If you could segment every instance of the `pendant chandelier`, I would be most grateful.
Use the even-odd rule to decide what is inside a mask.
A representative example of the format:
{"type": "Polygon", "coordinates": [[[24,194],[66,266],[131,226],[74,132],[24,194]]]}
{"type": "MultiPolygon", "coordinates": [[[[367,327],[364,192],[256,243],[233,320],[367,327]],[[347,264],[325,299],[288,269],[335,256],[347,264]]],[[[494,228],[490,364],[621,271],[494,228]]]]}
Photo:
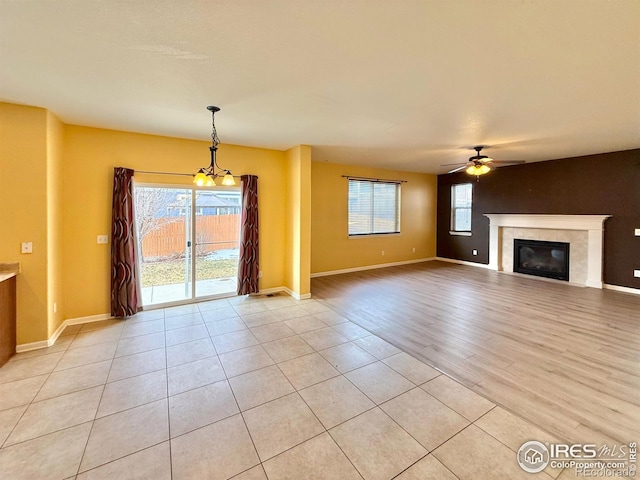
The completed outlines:
{"type": "Polygon", "coordinates": [[[237,184],[230,170],[226,170],[219,167],[216,160],[216,156],[217,148],[220,142],[215,127],[215,113],[221,110],[216,106],[208,106],[207,108],[212,114],[212,132],[211,137],[213,146],[209,147],[211,156],[210,165],[205,168],[200,168],[198,172],[194,175],[194,183],[199,186],[216,186],[216,179],[222,177],[221,184],[227,186],[233,186],[237,184]]]}

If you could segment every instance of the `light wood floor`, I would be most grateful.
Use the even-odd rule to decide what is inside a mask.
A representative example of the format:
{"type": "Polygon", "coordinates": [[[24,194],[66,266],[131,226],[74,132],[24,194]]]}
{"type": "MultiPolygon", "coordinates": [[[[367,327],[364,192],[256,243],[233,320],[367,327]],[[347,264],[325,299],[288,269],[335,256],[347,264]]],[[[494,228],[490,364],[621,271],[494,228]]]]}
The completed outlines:
{"type": "Polygon", "coordinates": [[[442,262],[427,262],[416,264],[312,279],[312,295],[348,318],[414,356],[432,365],[481,394],[565,441],[591,443],[640,441],[640,296],[590,288],[584,288],[442,262]]]}

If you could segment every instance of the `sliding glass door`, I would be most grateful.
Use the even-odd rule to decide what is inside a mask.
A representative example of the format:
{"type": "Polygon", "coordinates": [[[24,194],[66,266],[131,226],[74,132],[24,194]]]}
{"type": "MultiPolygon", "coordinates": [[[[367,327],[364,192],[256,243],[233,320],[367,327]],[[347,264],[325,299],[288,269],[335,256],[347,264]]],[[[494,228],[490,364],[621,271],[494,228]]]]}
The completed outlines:
{"type": "Polygon", "coordinates": [[[196,299],[235,294],[237,282],[239,221],[240,217],[240,190],[226,187],[220,190],[172,187],[151,185],[135,185],[136,225],[138,240],[138,255],[141,279],[143,306],[187,303],[196,299]]]}
{"type": "Polygon", "coordinates": [[[237,291],[237,278],[239,251],[240,213],[240,191],[236,189],[231,190],[227,188],[220,190],[196,190],[195,197],[195,272],[196,284],[195,293],[196,297],[200,297],[224,294],[237,291]]]}

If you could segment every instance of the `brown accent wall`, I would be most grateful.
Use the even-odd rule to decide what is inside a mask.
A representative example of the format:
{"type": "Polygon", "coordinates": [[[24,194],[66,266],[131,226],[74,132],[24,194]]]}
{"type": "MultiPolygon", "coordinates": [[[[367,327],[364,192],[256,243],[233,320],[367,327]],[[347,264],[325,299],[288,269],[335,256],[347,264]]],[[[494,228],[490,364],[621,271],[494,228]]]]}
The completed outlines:
{"type": "Polygon", "coordinates": [[[604,283],[640,289],[640,278],[633,278],[633,269],[640,269],[640,237],[634,236],[634,228],[640,228],[640,149],[548,161],[499,168],[480,178],[479,182],[465,173],[438,176],[437,229],[437,255],[441,257],[488,264],[489,220],[482,214],[489,213],[575,214],[608,214],[613,216],[605,222],[604,247],[604,283]],[[449,235],[450,217],[450,186],[454,184],[473,182],[472,237],[449,235]],[[478,256],[471,255],[473,248],[478,250],[478,256]]]}

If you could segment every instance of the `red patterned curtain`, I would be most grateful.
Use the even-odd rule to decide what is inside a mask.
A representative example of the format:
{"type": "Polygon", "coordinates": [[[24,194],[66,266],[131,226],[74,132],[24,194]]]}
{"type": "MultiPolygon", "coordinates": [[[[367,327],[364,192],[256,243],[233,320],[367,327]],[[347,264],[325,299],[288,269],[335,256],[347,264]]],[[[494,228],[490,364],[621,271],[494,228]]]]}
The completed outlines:
{"type": "Polygon", "coordinates": [[[242,183],[242,210],[240,240],[239,265],[238,270],[238,286],[237,295],[243,295],[258,292],[259,258],[258,237],[258,194],[257,183],[258,177],[251,175],[244,175],[241,177],[242,183]]]}
{"type": "Polygon", "coordinates": [[[114,171],[113,201],[112,208],[111,281],[111,315],[115,317],[124,317],[133,315],[138,311],[139,297],[137,285],[137,271],[135,247],[136,242],[134,224],[133,170],[124,168],[116,167],[114,171]]]}

